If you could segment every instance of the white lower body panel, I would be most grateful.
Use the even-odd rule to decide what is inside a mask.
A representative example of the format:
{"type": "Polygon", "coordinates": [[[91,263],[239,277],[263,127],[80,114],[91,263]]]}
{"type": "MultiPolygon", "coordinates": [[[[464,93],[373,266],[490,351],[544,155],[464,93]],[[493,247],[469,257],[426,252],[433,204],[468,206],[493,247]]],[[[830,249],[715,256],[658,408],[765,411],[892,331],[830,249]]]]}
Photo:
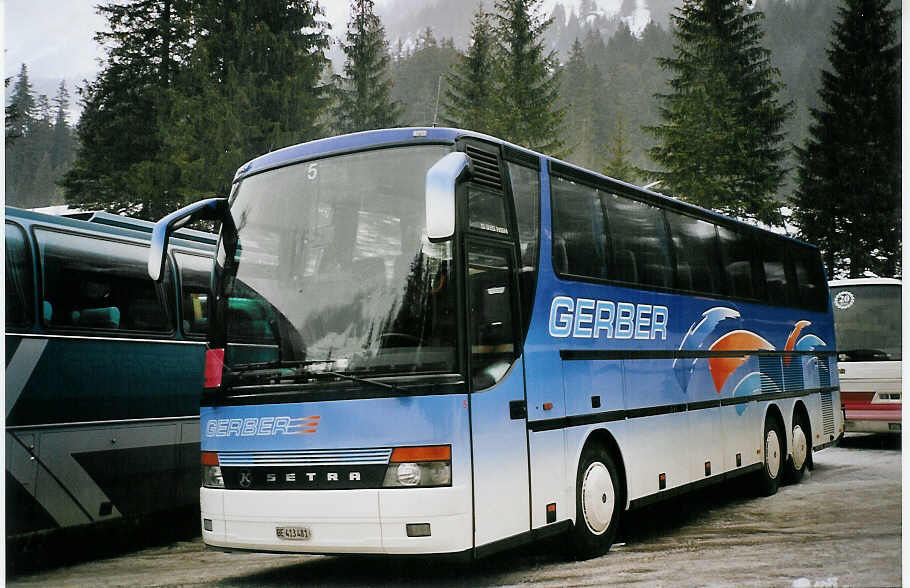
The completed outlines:
{"type": "Polygon", "coordinates": [[[379,553],[412,554],[460,552],[472,547],[472,531],[470,495],[464,488],[447,488],[363,490],[260,491],[201,489],[200,494],[202,519],[211,521],[211,531],[203,530],[203,540],[207,545],[231,549],[312,553],[379,553]],[[277,538],[276,527],[307,527],[311,535],[308,540],[294,540],[277,538]],[[431,535],[424,537],[407,537],[406,525],[429,523],[431,535]]]}

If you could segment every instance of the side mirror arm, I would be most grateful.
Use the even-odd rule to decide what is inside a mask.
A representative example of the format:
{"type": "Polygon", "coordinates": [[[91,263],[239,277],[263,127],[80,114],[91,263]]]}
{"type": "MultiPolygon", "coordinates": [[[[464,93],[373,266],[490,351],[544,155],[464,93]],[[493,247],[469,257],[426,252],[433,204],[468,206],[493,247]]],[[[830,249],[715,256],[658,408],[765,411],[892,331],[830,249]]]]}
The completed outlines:
{"type": "Polygon", "coordinates": [[[168,241],[172,233],[182,227],[197,220],[204,220],[225,221],[229,209],[227,198],[211,198],[190,204],[164,217],[155,224],[152,234],[148,265],[148,272],[151,279],[157,282],[161,280],[163,275],[168,241]]]}

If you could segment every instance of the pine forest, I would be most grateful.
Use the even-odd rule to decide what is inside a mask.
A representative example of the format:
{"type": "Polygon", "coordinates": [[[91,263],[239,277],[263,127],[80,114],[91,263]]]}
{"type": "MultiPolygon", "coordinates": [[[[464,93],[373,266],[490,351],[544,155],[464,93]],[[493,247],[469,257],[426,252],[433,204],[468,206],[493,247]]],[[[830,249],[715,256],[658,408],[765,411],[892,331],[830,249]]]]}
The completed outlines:
{"type": "Polygon", "coordinates": [[[97,78],[82,81],[73,97],[62,80],[55,96],[36,95],[25,63],[6,79],[6,204],[28,208],[62,204],[85,210],[104,210],[154,220],[190,201],[228,192],[235,169],[266,151],[335,134],[395,126],[453,126],[487,133],[605,174],[809,240],[820,245],[830,272],[845,276],[900,276],[900,0],[527,0],[349,0],[348,22],[331,26],[317,0],[260,0],[251,3],[210,0],[102,0],[97,9],[108,24],[93,37],[106,51],[97,78]]]}

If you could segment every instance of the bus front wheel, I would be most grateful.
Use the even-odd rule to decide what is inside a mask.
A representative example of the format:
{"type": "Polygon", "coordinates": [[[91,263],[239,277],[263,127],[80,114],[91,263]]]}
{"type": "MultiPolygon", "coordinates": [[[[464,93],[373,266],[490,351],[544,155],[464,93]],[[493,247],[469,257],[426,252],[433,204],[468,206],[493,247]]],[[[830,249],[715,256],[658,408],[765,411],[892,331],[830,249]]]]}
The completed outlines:
{"type": "Polygon", "coordinates": [[[624,502],[621,490],[616,466],[610,454],[603,447],[593,446],[585,449],[579,463],[576,487],[576,517],[573,532],[573,541],[574,553],[578,559],[587,559],[601,555],[607,552],[615,539],[624,502]]]}
{"type": "Polygon", "coordinates": [[[783,428],[776,417],[768,414],[765,421],[763,439],[763,466],[759,473],[759,489],[762,496],[769,496],[775,494],[782,479],[786,456],[783,428]]]}

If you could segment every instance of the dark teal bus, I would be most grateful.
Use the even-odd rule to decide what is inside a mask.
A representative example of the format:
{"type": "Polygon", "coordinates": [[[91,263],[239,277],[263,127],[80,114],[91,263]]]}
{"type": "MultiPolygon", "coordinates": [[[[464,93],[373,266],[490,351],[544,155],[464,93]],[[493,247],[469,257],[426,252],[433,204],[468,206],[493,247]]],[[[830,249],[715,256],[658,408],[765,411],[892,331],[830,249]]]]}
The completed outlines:
{"type": "Polygon", "coordinates": [[[166,279],[158,285],[149,278],[146,270],[152,223],[105,213],[92,213],[70,218],[5,207],[5,388],[6,530],[8,546],[51,531],[118,521],[140,521],[169,511],[198,509],[199,465],[198,393],[203,379],[209,284],[215,235],[183,229],[168,249],[166,279]]]}

